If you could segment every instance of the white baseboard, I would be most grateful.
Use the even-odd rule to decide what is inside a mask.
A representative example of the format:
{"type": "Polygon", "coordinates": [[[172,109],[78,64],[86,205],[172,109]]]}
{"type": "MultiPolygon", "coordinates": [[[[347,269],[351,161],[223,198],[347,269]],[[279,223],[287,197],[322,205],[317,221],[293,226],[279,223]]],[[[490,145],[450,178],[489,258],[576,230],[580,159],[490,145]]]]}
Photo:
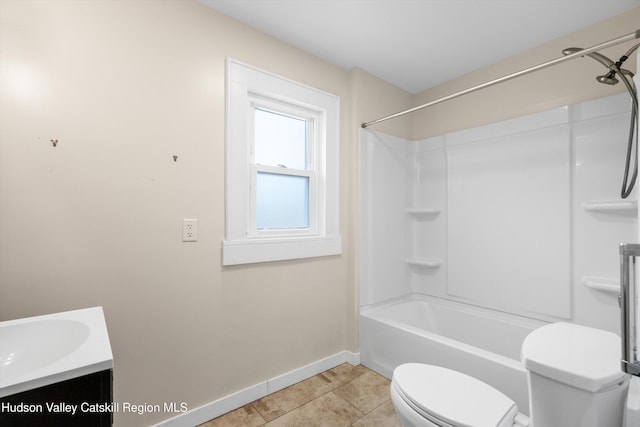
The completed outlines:
{"type": "Polygon", "coordinates": [[[346,361],[352,365],[355,366],[360,364],[360,353],[354,353],[347,351],[345,351],[346,355],[346,361]]]}
{"type": "Polygon", "coordinates": [[[159,423],[153,427],[192,427],[224,414],[277,391],[318,374],[346,362],[357,366],[360,362],[360,354],[347,351],[341,352],[257,384],[181,414],[159,423]]]}

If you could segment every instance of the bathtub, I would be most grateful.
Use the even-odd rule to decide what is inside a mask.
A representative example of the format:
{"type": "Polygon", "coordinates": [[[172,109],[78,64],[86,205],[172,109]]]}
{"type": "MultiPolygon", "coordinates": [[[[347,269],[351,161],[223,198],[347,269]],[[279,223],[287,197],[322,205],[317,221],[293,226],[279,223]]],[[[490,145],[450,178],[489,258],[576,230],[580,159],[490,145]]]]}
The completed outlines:
{"type": "Polygon", "coordinates": [[[442,366],[462,372],[484,381],[508,396],[518,405],[519,410],[525,414],[529,413],[526,371],[520,361],[520,351],[523,340],[530,332],[546,323],[544,322],[423,295],[412,295],[404,298],[360,308],[360,355],[362,364],[389,378],[397,365],[409,362],[417,362],[442,366]]]}

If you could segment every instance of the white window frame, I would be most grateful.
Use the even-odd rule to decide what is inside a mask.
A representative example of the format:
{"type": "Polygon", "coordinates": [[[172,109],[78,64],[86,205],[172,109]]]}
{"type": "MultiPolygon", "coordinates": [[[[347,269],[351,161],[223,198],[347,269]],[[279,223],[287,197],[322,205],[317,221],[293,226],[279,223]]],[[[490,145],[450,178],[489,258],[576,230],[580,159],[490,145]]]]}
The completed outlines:
{"type": "Polygon", "coordinates": [[[223,265],[232,265],[333,255],[341,254],[341,241],[339,227],[339,97],[256,68],[231,59],[227,59],[226,152],[226,237],[223,243],[222,258],[223,265]],[[298,117],[302,114],[313,122],[311,148],[309,170],[303,171],[255,164],[253,157],[253,117],[256,106],[298,117]],[[304,229],[257,230],[255,214],[255,178],[258,171],[282,174],[310,174],[309,227],[304,229]]]}

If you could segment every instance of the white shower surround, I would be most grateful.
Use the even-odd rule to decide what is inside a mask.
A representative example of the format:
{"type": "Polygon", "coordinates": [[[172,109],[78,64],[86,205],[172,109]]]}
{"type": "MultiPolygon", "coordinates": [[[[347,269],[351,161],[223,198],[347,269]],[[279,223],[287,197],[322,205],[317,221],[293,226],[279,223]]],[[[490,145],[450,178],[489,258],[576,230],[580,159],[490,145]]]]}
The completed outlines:
{"type": "Polygon", "coordinates": [[[626,201],[619,198],[631,111],[627,93],[415,142],[363,130],[361,136],[360,346],[362,363],[389,377],[398,364],[416,362],[444,366],[471,375],[500,390],[516,402],[521,412],[529,413],[529,394],[525,367],[515,355],[525,335],[538,325],[559,320],[567,320],[619,333],[619,243],[639,241],[637,191],[626,201]]]}
{"type": "Polygon", "coordinates": [[[630,97],[625,93],[613,96],[415,142],[365,130],[361,134],[361,236],[360,307],[411,294],[423,294],[466,303],[545,321],[567,320],[616,332],[620,329],[617,301],[618,243],[637,241],[637,203],[621,202],[619,196],[630,116],[630,97]]]}
{"type": "Polygon", "coordinates": [[[443,366],[471,375],[502,391],[516,402],[521,412],[529,413],[526,372],[518,357],[523,338],[534,328],[547,322],[566,320],[616,332],[620,330],[617,300],[619,284],[618,244],[638,241],[638,213],[636,191],[629,200],[621,201],[619,195],[630,116],[629,95],[623,94],[415,142],[365,130],[361,134],[360,351],[362,363],[388,377],[401,363],[416,362],[443,366]]]}

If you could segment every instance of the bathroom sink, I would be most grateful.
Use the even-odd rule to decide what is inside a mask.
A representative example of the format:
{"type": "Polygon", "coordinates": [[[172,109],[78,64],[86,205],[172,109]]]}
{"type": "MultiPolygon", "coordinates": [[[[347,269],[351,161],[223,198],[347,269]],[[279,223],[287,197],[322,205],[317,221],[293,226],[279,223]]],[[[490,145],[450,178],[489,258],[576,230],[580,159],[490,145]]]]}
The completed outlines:
{"type": "Polygon", "coordinates": [[[0,397],[2,397],[87,374],[113,368],[113,360],[102,307],[85,309],[15,320],[0,322],[0,397]]]}
{"type": "Polygon", "coordinates": [[[0,376],[2,383],[9,383],[47,366],[72,352],[87,340],[89,333],[89,327],[77,321],[62,319],[53,319],[35,321],[27,323],[10,325],[0,328],[0,376]]]}

